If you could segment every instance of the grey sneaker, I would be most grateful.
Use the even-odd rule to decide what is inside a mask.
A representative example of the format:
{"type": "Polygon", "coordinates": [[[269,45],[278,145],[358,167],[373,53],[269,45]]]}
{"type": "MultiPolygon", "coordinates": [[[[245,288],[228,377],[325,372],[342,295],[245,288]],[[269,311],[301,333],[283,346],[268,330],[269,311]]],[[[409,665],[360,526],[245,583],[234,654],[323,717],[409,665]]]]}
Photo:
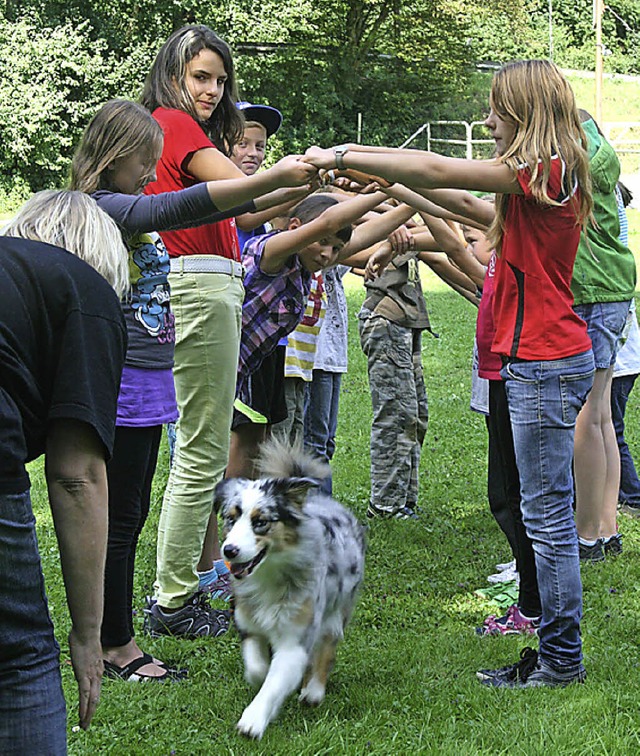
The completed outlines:
{"type": "Polygon", "coordinates": [[[162,610],[156,601],[148,601],[147,605],[144,610],[145,615],[143,631],[152,637],[159,637],[169,635],[189,638],[206,637],[217,637],[227,632],[229,625],[230,611],[213,609],[208,602],[208,598],[203,592],[196,592],[183,607],[175,611],[169,612],[162,610]]]}
{"type": "Polygon", "coordinates": [[[586,678],[586,671],[581,663],[578,669],[567,672],[563,672],[553,669],[539,658],[538,652],[531,648],[525,648],[521,650],[520,661],[513,665],[494,670],[482,670],[476,673],[481,683],[489,687],[508,688],[563,687],[575,683],[583,683],[586,678]]]}
{"type": "Polygon", "coordinates": [[[640,516],[640,505],[635,505],[628,503],[624,503],[620,502],[618,508],[618,512],[625,514],[629,516],[639,518],[640,516]]]}
{"type": "Polygon", "coordinates": [[[419,515],[413,507],[405,506],[396,511],[384,510],[370,503],[367,510],[366,515],[368,519],[393,519],[406,520],[411,519],[415,520],[419,519],[419,515]]]}
{"type": "Polygon", "coordinates": [[[605,558],[605,552],[602,538],[598,538],[594,545],[586,545],[579,542],[579,557],[581,562],[591,562],[595,563],[603,561],[605,558]]]}

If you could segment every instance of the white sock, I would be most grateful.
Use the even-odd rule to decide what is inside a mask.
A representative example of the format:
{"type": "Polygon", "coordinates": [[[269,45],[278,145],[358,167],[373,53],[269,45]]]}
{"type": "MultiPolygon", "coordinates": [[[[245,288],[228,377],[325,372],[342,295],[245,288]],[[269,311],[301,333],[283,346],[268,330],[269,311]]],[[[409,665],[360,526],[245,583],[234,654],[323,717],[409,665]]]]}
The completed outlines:
{"type": "Polygon", "coordinates": [[[597,538],[593,540],[588,540],[581,537],[578,538],[580,544],[584,545],[585,546],[593,546],[597,543],[599,539],[597,538]]]}

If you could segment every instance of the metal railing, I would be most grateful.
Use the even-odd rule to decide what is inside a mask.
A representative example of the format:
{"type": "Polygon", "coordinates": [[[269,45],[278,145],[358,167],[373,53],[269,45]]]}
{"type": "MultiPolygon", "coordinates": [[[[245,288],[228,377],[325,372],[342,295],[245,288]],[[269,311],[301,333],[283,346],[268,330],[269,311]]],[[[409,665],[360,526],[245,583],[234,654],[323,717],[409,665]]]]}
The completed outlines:
{"type": "MultiPolygon", "coordinates": [[[[426,149],[445,154],[456,154],[470,159],[476,157],[487,158],[492,156],[494,143],[482,121],[465,122],[461,121],[440,120],[423,123],[400,147],[406,147],[415,142],[426,149]]],[[[623,164],[627,164],[632,172],[640,171],[640,159],[633,156],[640,156],[640,122],[605,122],[602,127],[603,132],[622,160],[623,164]]]]}

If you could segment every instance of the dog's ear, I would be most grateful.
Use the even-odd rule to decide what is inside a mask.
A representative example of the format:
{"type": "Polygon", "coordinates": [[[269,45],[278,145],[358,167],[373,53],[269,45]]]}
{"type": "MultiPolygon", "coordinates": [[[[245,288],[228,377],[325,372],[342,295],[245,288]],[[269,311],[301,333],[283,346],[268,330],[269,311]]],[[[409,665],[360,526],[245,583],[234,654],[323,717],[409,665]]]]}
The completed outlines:
{"type": "Polygon", "coordinates": [[[307,477],[293,477],[289,478],[274,479],[274,491],[283,495],[295,506],[301,510],[306,500],[307,494],[310,488],[316,488],[320,486],[320,481],[307,477]]]}
{"type": "Polygon", "coordinates": [[[241,490],[246,480],[241,478],[228,478],[220,481],[216,486],[214,490],[214,511],[218,514],[221,510],[224,504],[226,504],[236,492],[241,490]]]}

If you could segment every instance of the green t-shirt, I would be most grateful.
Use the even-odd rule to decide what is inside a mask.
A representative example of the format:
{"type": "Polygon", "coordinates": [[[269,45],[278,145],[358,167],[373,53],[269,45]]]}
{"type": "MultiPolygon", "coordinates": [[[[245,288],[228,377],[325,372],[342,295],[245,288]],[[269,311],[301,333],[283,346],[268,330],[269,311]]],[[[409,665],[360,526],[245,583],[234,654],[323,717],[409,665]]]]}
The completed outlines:
{"type": "Polygon", "coordinates": [[[598,130],[595,121],[591,119],[582,124],[588,140],[588,150],[594,202],[593,213],[597,226],[589,222],[581,236],[575,263],[571,287],[576,304],[625,301],[633,298],[636,282],[636,269],[633,254],[619,239],[620,229],[617,203],[614,190],[620,174],[620,165],[615,151],[598,130]]]}

